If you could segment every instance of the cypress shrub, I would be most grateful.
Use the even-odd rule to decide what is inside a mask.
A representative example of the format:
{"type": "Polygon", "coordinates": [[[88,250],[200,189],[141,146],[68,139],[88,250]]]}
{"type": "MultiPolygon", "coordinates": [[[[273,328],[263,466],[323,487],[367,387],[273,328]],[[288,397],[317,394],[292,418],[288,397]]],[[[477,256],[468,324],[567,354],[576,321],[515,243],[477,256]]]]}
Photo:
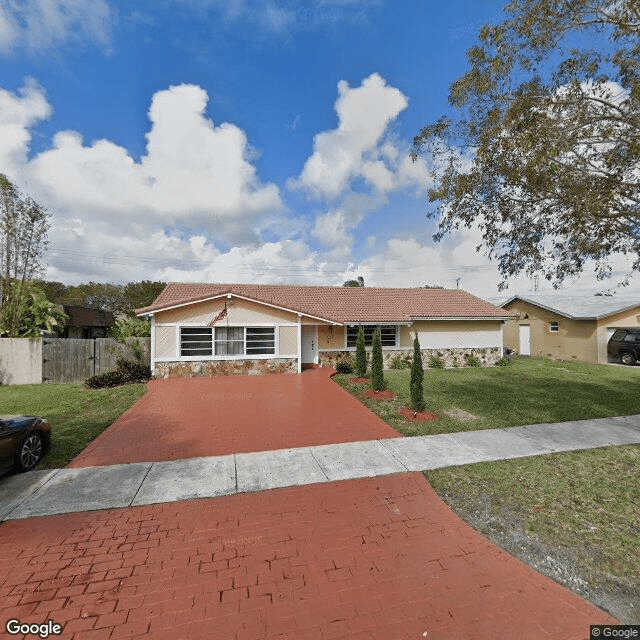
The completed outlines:
{"type": "Polygon", "coordinates": [[[355,369],[358,378],[365,377],[367,369],[367,356],[365,346],[364,332],[362,326],[360,326],[358,332],[356,344],[355,369]]]}
{"type": "Polygon", "coordinates": [[[372,388],[378,391],[383,390],[385,386],[383,372],[383,358],[381,346],[380,328],[377,328],[374,333],[373,340],[372,353],[371,370],[372,388]]]}
{"type": "Polygon", "coordinates": [[[410,390],[411,406],[414,410],[419,412],[424,411],[426,406],[424,398],[423,380],[424,374],[420,346],[417,334],[414,339],[414,352],[410,380],[410,390]]]}

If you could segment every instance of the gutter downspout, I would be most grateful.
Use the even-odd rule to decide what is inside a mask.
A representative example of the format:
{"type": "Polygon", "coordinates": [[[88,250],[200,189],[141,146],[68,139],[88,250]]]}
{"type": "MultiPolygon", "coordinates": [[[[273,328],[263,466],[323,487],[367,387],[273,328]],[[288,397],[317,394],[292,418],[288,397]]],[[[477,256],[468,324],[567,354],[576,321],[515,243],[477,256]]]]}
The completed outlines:
{"type": "Polygon", "coordinates": [[[150,367],[152,374],[155,374],[155,368],[156,346],[155,319],[155,315],[151,313],[150,321],[151,319],[151,327],[150,362],[150,367]]]}
{"type": "Polygon", "coordinates": [[[298,373],[301,373],[302,369],[302,314],[298,313],[298,325],[297,329],[298,341],[298,373]]]}

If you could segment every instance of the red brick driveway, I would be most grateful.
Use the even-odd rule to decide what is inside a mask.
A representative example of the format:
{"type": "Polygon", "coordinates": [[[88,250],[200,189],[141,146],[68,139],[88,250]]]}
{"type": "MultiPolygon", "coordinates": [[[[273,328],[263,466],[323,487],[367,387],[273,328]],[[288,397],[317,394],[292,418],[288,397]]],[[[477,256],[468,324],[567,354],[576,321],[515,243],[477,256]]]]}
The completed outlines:
{"type": "Polygon", "coordinates": [[[51,620],[64,625],[62,639],[84,640],[126,638],[234,640],[314,640],[340,638],[355,640],[548,640],[586,640],[590,624],[615,622],[600,610],[501,551],[458,519],[435,494],[422,475],[414,473],[202,500],[7,522],[0,526],[0,623],[13,618],[33,624],[51,620]]]}
{"type": "Polygon", "coordinates": [[[171,460],[357,441],[399,437],[397,432],[354,399],[329,378],[332,369],[307,370],[300,375],[280,374],[257,376],[228,376],[213,378],[150,380],[147,394],[72,461],[70,467],[100,466],[109,464],[171,460]]]}

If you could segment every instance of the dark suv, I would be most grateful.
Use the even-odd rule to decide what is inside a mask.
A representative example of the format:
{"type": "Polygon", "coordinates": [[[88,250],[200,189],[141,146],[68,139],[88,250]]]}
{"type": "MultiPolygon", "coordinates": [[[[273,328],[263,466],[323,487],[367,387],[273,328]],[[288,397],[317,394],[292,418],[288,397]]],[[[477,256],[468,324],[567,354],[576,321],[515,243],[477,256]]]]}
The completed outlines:
{"type": "Polygon", "coordinates": [[[617,329],[611,337],[608,343],[608,357],[619,360],[622,364],[629,365],[634,365],[640,358],[640,329],[617,329]]]}

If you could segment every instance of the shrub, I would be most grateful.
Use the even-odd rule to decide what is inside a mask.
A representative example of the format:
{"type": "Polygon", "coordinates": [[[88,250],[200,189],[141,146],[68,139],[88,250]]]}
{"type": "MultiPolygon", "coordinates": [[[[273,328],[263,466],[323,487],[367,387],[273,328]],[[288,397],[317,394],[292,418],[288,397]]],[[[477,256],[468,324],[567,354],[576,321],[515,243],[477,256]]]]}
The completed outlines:
{"type": "Polygon", "coordinates": [[[498,366],[503,367],[508,366],[511,364],[510,360],[506,357],[501,357],[495,364],[495,366],[498,366]]]}
{"type": "Polygon", "coordinates": [[[353,367],[350,359],[346,358],[342,358],[336,362],[335,366],[337,373],[342,374],[349,374],[353,372],[353,367]]]}
{"type": "Polygon", "coordinates": [[[482,366],[481,362],[476,355],[472,355],[468,357],[467,361],[467,365],[471,367],[480,367],[482,366]]]}
{"type": "Polygon", "coordinates": [[[372,349],[371,372],[372,389],[378,391],[384,389],[385,385],[383,371],[383,358],[381,346],[381,342],[380,329],[378,327],[374,332],[372,349]]]}
{"type": "Polygon", "coordinates": [[[116,321],[115,326],[108,329],[106,335],[121,342],[130,337],[149,337],[151,334],[151,326],[150,321],[146,320],[128,319],[120,319],[116,321]]]}
{"type": "Polygon", "coordinates": [[[355,369],[357,376],[362,378],[366,376],[367,366],[367,356],[365,348],[365,341],[363,328],[360,325],[358,332],[356,344],[355,369]]]}
{"type": "Polygon", "coordinates": [[[409,361],[405,358],[399,355],[394,357],[391,363],[390,368],[396,370],[400,370],[409,368],[411,366],[409,361]]]}
{"type": "Polygon", "coordinates": [[[411,406],[414,410],[419,412],[425,409],[424,391],[423,384],[424,372],[419,341],[417,332],[414,339],[414,352],[410,380],[410,390],[411,406]]]}
{"type": "Polygon", "coordinates": [[[128,383],[141,382],[145,382],[151,378],[151,369],[145,365],[135,362],[129,361],[121,357],[117,359],[116,370],[88,378],[84,382],[84,387],[93,389],[113,387],[128,383]]]}
{"type": "Polygon", "coordinates": [[[428,361],[428,367],[432,369],[444,369],[444,363],[442,359],[440,357],[436,356],[431,356],[428,361]]]}
{"type": "Polygon", "coordinates": [[[129,346],[134,356],[138,361],[142,360],[144,353],[142,345],[138,340],[133,340],[129,346]]]}

